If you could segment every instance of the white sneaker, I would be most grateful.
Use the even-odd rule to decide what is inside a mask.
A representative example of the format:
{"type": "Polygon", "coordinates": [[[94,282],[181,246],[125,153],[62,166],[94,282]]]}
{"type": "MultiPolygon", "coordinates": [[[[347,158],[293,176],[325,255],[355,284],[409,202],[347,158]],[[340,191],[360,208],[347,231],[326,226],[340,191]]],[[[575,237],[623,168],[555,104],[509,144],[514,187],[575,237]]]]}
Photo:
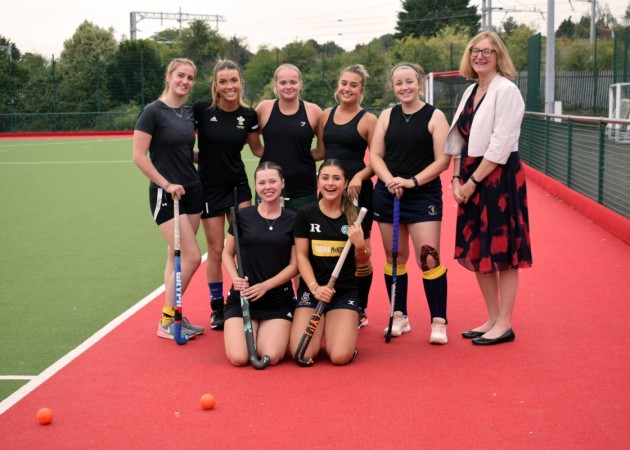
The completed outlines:
{"type": "Polygon", "coordinates": [[[433,320],[431,326],[431,333],[429,341],[433,344],[446,344],[448,341],[446,330],[447,327],[445,319],[435,317],[433,320]]]}
{"type": "MultiPolygon", "coordinates": [[[[396,337],[401,336],[401,334],[410,332],[411,328],[407,316],[403,316],[402,312],[398,311],[395,311],[393,320],[392,331],[391,336],[396,337]]],[[[384,335],[387,335],[388,327],[384,329],[384,335]]]]}

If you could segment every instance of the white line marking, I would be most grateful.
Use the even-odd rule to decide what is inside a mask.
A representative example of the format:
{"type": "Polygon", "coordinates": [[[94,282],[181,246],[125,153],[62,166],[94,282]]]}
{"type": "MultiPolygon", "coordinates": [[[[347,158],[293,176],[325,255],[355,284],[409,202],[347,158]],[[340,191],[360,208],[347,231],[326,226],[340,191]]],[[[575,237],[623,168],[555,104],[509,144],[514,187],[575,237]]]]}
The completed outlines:
{"type": "Polygon", "coordinates": [[[51,164],[55,165],[66,164],[110,164],[129,163],[133,162],[130,160],[124,161],[119,161],[47,161],[25,162],[0,162],[0,165],[42,165],[51,164]]]}
{"type": "MultiPolygon", "coordinates": [[[[0,414],[2,414],[62,369],[67,365],[102,339],[119,325],[152,301],[165,290],[165,286],[162,285],[137,303],[121,314],[95,333],[81,344],[58,360],[38,375],[34,377],[26,384],[5,399],[0,404],[0,414]]],[[[206,260],[207,254],[203,255],[202,262],[206,260]]]]}
{"type": "Polygon", "coordinates": [[[0,380],[4,381],[19,380],[31,380],[35,378],[35,376],[31,376],[13,375],[2,375],[4,376],[0,376],[0,380]]]}

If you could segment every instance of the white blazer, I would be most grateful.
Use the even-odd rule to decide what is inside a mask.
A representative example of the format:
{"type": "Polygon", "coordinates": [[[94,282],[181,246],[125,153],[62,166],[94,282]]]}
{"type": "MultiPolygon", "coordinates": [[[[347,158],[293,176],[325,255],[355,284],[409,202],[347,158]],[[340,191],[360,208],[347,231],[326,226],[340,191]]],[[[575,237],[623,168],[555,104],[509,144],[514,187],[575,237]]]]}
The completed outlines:
{"type": "MultiPolygon", "coordinates": [[[[497,164],[505,164],[512,152],[518,151],[518,144],[524,111],[524,101],[518,88],[513,82],[497,73],[489,86],[484,99],[474,116],[469,137],[468,156],[483,157],[497,164]]],[[[459,104],[447,137],[445,145],[445,154],[460,157],[464,142],[456,126],[457,121],[475,85],[473,84],[467,88],[459,104]]]]}

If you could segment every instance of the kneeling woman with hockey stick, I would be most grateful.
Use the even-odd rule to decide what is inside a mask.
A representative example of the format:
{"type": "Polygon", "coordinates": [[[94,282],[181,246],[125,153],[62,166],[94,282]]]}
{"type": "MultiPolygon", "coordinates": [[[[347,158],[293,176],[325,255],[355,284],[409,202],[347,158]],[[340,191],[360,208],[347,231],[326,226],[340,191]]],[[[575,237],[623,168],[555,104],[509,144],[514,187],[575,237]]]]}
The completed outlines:
{"type": "Polygon", "coordinates": [[[251,324],[258,355],[268,355],[271,365],[278,364],[285,355],[289,339],[293,309],[293,291],[291,279],[298,274],[293,236],[295,213],[281,207],[280,198],[284,185],[284,180],[280,166],[271,162],[263,162],[255,171],[255,190],[262,201],[257,205],[238,210],[238,234],[241,251],[241,261],[243,277],[239,276],[235,259],[236,252],[235,233],[231,226],[228,230],[222,257],[223,264],[233,283],[225,308],[224,340],[227,358],[235,366],[247,365],[250,361],[245,334],[240,294],[251,302],[250,309],[251,324]]]}
{"type": "Polygon", "coordinates": [[[310,361],[318,355],[323,336],[326,342],[326,352],[333,364],[342,365],[351,362],[355,355],[358,333],[357,323],[359,310],[357,285],[355,273],[357,263],[364,264],[370,260],[370,249],[366,247],[364,233],[357,221],[357,211],[346,191],[348,181],[345,170],[338,160],[326,160],[320,167],[318,175],[318,188],[321,199],[300,209],[297,214],[294,231],[297,260],[301,277],[297,295],[297,301],[291,333],[290,350],[294,359],[300,351],[300,343],[307,327],[314,328],[310,341],[302,356],[310,361]],[[342,266],[333,288],[327,285],[348,238],[353,246],[342,266]],[[316,325],[311,320],[316,305],[320,300],[327,303],[322,317],[316,325]]]}

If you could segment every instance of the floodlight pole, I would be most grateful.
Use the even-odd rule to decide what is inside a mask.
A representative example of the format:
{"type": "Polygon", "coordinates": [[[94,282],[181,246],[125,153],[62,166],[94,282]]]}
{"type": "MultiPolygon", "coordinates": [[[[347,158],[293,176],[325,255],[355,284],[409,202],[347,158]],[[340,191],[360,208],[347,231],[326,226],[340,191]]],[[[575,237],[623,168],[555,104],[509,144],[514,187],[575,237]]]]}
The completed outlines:
{"type": "Polygon", "coordinates": [[[178,21],[180,26],[180,34],[181,32],[181,25],[183,21],[187,21],[200,20],[206,22],[215,22],[218,31],[218,23],[227,21],[223,15],[212,15],[190,14],[182,13],[180,7],[180,11],[176,13],[148,12],[130,12],[130,40],[135,41],[137,38],[137,23],[144,19],[171,20],[178,21]]]}
{"type": "Polygon", "coordinates": [[[554,23],[555,19],[554,0],[547,0],[547,34],[545,68],[545,114],[554,114],[555,88],[555,27],[554,23]]]}

